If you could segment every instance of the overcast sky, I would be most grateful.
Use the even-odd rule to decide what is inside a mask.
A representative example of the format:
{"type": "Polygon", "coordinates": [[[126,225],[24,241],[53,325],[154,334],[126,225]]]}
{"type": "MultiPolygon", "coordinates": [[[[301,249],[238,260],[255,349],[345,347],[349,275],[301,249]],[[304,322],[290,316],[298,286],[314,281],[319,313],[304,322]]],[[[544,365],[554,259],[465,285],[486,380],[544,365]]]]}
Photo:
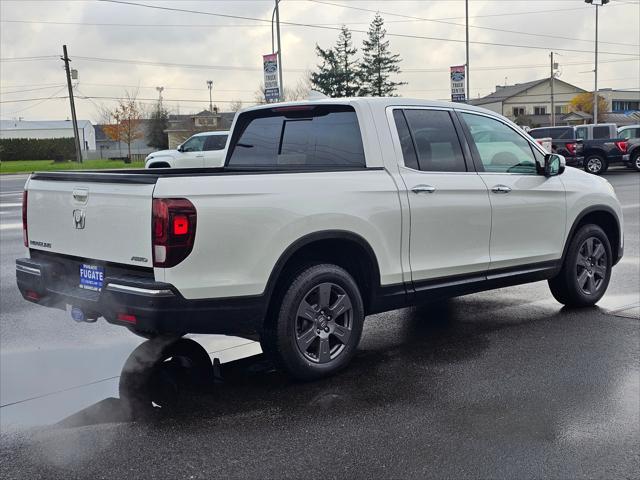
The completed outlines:
{"type": "MultiPolygon", "coordinates": [[[[97,1],[50,1],[0,0],[0,118],[7,119],[22,117],[26,120],[69,118],[68,100],[54,98],[67,95],[64,72],[59,56],[67,43],[73,67],[80,71],[75,95],[91,97],[76,100],[78,119],[99,120],[98,105],[113,106],[114,99],[139,87],[137,96],[150,104],[157,96],[156,86],[164,86],[165,105],[173,112],[194,113],[208,107],[207,79],[214,80],[214,101],[223,112],[234,99],[253,104],[256,90],[262,80],[261,56],[271,51],[271,24],[256,19],[270,20],[274,1],[173,1],[131,0],[135,3],[250,18],[246,19],[173,11],[97,1]]],[[[411,1],[281,0],[281,21],[315,26],[282,24],[284,86],[292,86],[318,63],[313,49],[316,43],[324,47],[334,45],[341,23],[352,29],[354,42],[359,48],[376,9],[384,16],[392,51],[402,56],[400,80],[408,83],[398,91],[402,96],[444,100],[450,96],[448,67],[465,63],[464,0],[411,1]]],[[[581,0],[469,0],[471,42],[470,54],[472,98],[493,92],[497,84],[524,82],[549,76],[549,53],[553,48],[560,64],[561,79],[585,89],[593,89],[593,60],[595,8],[581,0]],[[490,45],[486,43],[521,45],[530,48],[490,45]]],[[[613,0],[600,10],[600,48],[599,87],[640,90],[640,0],[613,0]]]]}

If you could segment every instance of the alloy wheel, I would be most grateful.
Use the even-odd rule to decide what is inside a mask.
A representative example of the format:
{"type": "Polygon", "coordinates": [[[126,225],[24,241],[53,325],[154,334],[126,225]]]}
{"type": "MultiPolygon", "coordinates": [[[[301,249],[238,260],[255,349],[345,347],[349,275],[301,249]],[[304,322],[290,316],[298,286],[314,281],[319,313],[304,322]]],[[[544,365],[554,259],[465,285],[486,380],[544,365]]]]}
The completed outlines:
{"type": "Polygon", "coordinates": [[[599,173],[602,169],[602,162],[600,158],[596,157],[593,157],[588,160],[587,164],[587,168],[590,173],[599,173]]]}
{"type": "Polygon", "coordinates": [[[576,270],[578,285],[582,292],[588,295],[594,295],[601,289],[605,281],[607,274],[607,257],[605,248],[601,241],[595,237],[589,237],[581,245],[578,252],[576,270]]]}
{"type": "Polygon", "coordinates": [[[320,364],[325,364],[334,360],[342,354],[347,346],[352,333],[353,321],[353,308],[351,300],[343,288],[334,283],[324,282],[313,287],[305,294],[297,310],[295,326],[295,339],[299,350],[307,360],[320,364]]]}

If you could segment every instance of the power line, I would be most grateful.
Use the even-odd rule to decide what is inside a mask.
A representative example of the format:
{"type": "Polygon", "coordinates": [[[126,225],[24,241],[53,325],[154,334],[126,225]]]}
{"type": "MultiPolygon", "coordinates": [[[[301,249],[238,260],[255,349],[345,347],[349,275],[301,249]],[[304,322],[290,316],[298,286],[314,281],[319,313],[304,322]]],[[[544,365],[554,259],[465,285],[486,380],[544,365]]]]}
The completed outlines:
{"type": "Polygon", "coordinates": [[[44,90],[53,88],[63,86],[62,84],[56,84],[49,86],[45,87],[33,88],[18,90],[14,90],[10,91],[0,92],[0,95],[2,95],[20,93],[34,91],[44,90]]]}
{"type": "MultiPolygon", "coordinates": [[[[98,0],[103,2],[161,10],[166,11],[206,15],[227,18],[257,21],[270,24],[272,20],[252,17],[217,13],[195,10],[144,4],[140,3],[122,0],[98,0]]],[[[393,37],[417,39],[441,41],[459,43],[465,43],[465,40],[407,34],[387,33],[387,36],[393,37]]],[[[550,47],[490,42],[472,41],[469,43],[480,45],[506,47],[542,50],[548,51],[550,47]]],[[[300,26],[322,29],[335,30],[341,30],[340,27],[323,26],[305,23],[285,21],[280,20],[281,25],[300,26]]],[[[554,50],[561,51],[583,53],[591,53],[591,51],[584,50],[554,47],[554,50]]],[[[640,55],[620,52],[601,52],[601,54],[628,56],[640,57],[640,55]]],[[[352,29],[352,32],[363,33],[369,33],[365,30],[360,30],[352,29]]]]}
{"type": "MultiPolygon", "coordinates": [[[[12,115],[35,107],[49,100],[61,98],[69,98],[67,97],[55,97],[55,94],[56,95],[66,88],[66,85],[63,85],[62,87],[55,92],[50,96],[45,98],[39,99],[40,101],[32,105],[25,107],[24,108],[7,113],[4,114],[6,115],[12,115]]],[[[0,101],[0,103],[4,103],[6,102],[0,101]]]]}
{"type": "MultiPolygon", "coordinates": [[[[328,5],[348,9],[368,12],[373,13],[377,13],[420,21],[433,22],[447,25],[451,25],[461,27],[465,27],[466,25],[445,20],[437,19],[433,19],[396,13],[387,11],[377,10],[361,7],[339,4],[322,0],[306,0],[317,4],[328,5]]],[[[496,28],[473,25],[469,25],[469,28],[479,29],[507,33],[538,37],[542,37],[567,40],[594,43],[594,40],[588,39],[584,39],[554,35],[542,34],[519,31],[508,30],[496,28]]],[[[617,42],[598,41],[602,44],[605,43],[615,45],[639,47],[640,44],[633,44],[617,42]]]]}

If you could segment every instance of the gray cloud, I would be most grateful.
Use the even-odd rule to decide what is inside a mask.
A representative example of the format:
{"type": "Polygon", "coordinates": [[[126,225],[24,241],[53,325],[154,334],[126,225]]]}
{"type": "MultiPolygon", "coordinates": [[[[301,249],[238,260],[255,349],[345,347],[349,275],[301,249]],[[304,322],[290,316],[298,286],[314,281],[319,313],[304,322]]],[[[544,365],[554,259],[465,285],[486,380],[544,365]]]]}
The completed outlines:
{"type": "MultiPolygon", "coordinates": [[[[207,79],[214,80],[214,97],[224,111],[225,102],[238,99],[252,101],[261,79],[261,55],[271,50],[271,28],[254,22],[98,2],[64,1],[21,1],[5,0],[0,3],[0,18],[4,20],[36,20],[54,22],[149,24],[155,26],[143,27],[1,23],[0,50],[3,58],[61,54],[63,42],[68,45],[71,57],[78,56],[198,65],[222,65],[234,67],[250,67],[256,70],[221,70],[95,62],[76,58],[72,64],[80,73],[79,91],[88,96],[119,97],[127,86],[140,85],[139,97],[156,98],[155,85],[165,86],[164,98],[183,100],[167,104],[184,112],[198,111],[208,105],[207,79]],[[208,25],[199,27],[162,26],[163,24],[208,25]]],[[[498,84],[522,82],[548,75],[548,55],[551,47],[584,50],[584,54],[559,51],[562,79],[586,89],[593,88],[593,70],[593,42],[555,39],[476,29],[471,29],[471,40],[549,47],[541,50],[471,45],[472,96],[487,94],[498,84]],[[494,66],[542,65],[535,68],[488,69],[494,66]]],[[[470,1],[471,16],[573,8],[577,10],[548,13],[472,18],[470,24],[501,29],[592,40],[594,31],[594,8],[579,0],[553,1],[478,1],[470,1]]],[[[409,83],[399,92],[405,96],[445,100],[449,94],[448,65],[464,64],[464,44],[411,38],[389,37],[393,50],[403,57],[401,80],[409,83]],[[414,69],[438,70],[420,73],[414,69]]],[[[60,87],[27,92],[5,93],[30,88],[24,85],[64,85],[64,73],[60,60],[0,63],[1,96],[3,101],[27,98],[47,98],[60,87]]],[[[332,46],[337,36],[337,31],[284,25],[282,29],[285,85],[293,85],[316,64],[314,45],[332,46]]],[[[365,30],[374,13],[303,1],[285,0],[281,3],[281,20],[304,23],[346,25],[356,30],[365,30]]],[[[640,4],[632,0],[615,0],[601,10],[600,39],[604,41],[640,44],[640,4]]],[[[331,0],[335,3],[427,18],[463,17],[451,22],[464,23],[464,2],[456,0],[426,1],[359,1],[331,0]]],[[[273,1],[210,1],[150,2],[156,5],[270,19],[273,1]]],[[[640,65],[639,61],[607,62],[630,58],[603,54],[600,69],[600,87],[640,89],[640,65]]],[[[464,39],[464,27],[384,15],[389,33],[460,39],[464,39]]],[[[69,117],[67,100],[52,100],[43,102],[0,103],[0,117],[22,116],[28,119],[56,119],[69,117]]],[[[110,100],[77,101],[79,118],[97,119],[96,103],[110,105],[110,100]]],[[[602,44],[600,50],[640,55],[640,47],[602,44]]],[[[353,32],[354,41],[359,46],[365,34],[353,32]]]]}

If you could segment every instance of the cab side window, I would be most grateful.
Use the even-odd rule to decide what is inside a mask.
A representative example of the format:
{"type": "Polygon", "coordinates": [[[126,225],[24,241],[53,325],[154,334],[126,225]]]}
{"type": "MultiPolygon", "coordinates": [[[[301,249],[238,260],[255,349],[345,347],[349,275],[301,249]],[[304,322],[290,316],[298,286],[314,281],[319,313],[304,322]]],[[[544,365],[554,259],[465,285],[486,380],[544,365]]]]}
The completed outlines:
{"type": "Polygon", "coordinates": [[[472,138],[472,148],[475,148],[477,156],[480,160],[485,172],[506,173],[537,174],[536,162],[531,146],[527,140],[507,125],[495,119],[485,116],[461,112],[461,116],[468,128],[472,138]]]}
{"type": "Polygon", "coordinates": [[[407,109],[403,111],[398,110],[394,111],[394,117],[400,138],[405,162],[405,166],[423,171],[436,172],[466,172],[467,170],[459,140],[452,120],[448,111],[421,109],[407,109]]]}
{"type": "Polygon", "coordinates": [[[194,136],[187,140],[182,146],[182,152],[198,152],[203,150],[204,145],[206,137],[202,136],[194,136]]]}

